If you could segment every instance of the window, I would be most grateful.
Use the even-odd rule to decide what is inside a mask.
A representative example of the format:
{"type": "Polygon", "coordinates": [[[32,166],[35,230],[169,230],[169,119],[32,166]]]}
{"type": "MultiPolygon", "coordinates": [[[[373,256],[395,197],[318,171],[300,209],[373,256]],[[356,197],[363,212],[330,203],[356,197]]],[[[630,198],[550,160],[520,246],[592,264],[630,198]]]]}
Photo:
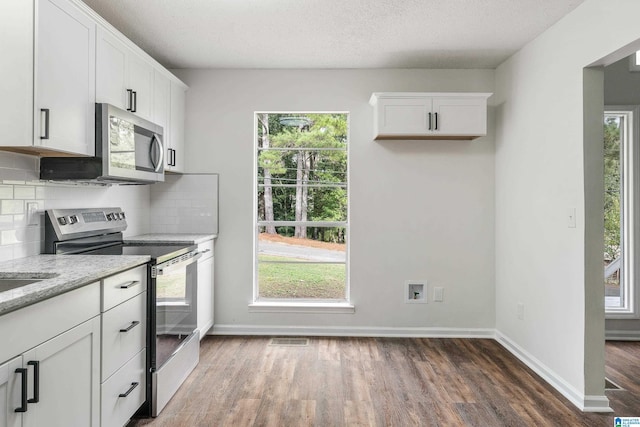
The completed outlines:
{"type": "Polygon", "coordinates": [[[604,119],[604,232],[604,265],[605,309],[609,317],[634,315],[636,306],[635,297],[636,292],[635,251],[637,244],[637,231],[635,231],[636,214],[640,211],[637,206],[638,197],[633,194],[637,191],[634,186],[636,172],[635,168],[640,164],[637,160],[638,116],[638,109],[631,107],[606,107],[604,119]]]}
{"type": "Polygon", "coordinates": [[[256,113],[255,123],[256,127],[255,237],[256,245],[254,302],[275,302],[280,301],[344,303],[348,301],[348,173],[348,114],[342,113],[256,113]]]}

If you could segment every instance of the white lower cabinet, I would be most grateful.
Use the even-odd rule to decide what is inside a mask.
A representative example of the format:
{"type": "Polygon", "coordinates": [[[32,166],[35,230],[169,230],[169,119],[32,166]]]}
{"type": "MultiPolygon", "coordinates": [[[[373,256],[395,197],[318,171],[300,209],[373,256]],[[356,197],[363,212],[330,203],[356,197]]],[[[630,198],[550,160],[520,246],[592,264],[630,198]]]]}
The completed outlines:
{"type": "Polygon", "coordinates": [[[0,426],[15,427],[74,427],[99,426],[99,405],[100,387],[99,383],[100,349],[100,318],[95,317],[37,346],[0,366],[0,426]]]}
{"type": "Polygon", "coordinates": [[[125,425],[131,417],[144,402],[146,398],[145,393],[145,381],[146,349],[143,349],[127,362],[117,371],[102,384],[101,389],[102,403],[101,401],[101,417],[102,427],[113,426],[121,427],[125,425]]]}
{"type": "Polygon", "coordinates": [[[146,290],[147,272],[145,265],[102,279],[102,327],[101,412],[101,427],[123,427],[146,399],[146,316],[147,294],[146,290]]]}
{"type": "Polygon", "coordinates": [[[203,255],[198,261],[197,268],[197,328],[200,334],[200,339],[202,339],[214,324],[214,241],[210,240],[203,243],[199,244],[198,249],[203,255]]]}

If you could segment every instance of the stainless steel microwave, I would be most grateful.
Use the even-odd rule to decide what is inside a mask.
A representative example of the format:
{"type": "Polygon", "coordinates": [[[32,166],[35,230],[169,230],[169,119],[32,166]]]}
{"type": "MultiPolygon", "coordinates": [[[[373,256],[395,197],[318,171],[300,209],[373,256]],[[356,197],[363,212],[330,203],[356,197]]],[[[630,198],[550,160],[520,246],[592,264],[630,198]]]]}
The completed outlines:
{"type": "Polygon", "coordinates": [[[164,181],[164,161],[163,128],[132,113],[105,103],[97,103],[96,108],[96,127],[95,136],[96,148],[95,157],[43,157],[40,162],[40,178],[50,180],[95,181],[105,183],[135,183],[140,184],[164,181]]]}

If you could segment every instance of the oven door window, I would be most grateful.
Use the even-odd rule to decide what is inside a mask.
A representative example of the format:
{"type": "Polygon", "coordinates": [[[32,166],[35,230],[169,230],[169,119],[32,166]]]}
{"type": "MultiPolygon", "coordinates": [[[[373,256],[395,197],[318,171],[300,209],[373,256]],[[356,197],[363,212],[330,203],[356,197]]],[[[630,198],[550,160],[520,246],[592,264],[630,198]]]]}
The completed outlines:
{"type": "Polygon", "coordinates": [[[187,272],[185,268],[179,268],[181,269],[169,270],[164,271],[157,276],[156,289],[156,296],[158,304],[173,305],[187,305],[190,303],[187,292],[187,272]]]}

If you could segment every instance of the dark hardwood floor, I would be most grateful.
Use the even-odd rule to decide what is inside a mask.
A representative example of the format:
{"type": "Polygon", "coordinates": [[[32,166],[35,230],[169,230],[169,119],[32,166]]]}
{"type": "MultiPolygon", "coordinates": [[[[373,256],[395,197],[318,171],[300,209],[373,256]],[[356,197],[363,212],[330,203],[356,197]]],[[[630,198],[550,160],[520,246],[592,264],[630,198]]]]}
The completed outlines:
{"type": "Polygon", "coordinates": [[[202,342],[200,363],[157,419],[131,421],[130,426],[192,427],[197,426],[553,426],[613,426],[613,416],[640,416],[640,343],[612,342],[607,344],[607,377],[625,390],[606,391],[615,414],[586,414],[581,412],[495,341],[480,339],[327,338],[309,338],[308,347],[271,346],[269,337],[206,337],[202,342]]]}

